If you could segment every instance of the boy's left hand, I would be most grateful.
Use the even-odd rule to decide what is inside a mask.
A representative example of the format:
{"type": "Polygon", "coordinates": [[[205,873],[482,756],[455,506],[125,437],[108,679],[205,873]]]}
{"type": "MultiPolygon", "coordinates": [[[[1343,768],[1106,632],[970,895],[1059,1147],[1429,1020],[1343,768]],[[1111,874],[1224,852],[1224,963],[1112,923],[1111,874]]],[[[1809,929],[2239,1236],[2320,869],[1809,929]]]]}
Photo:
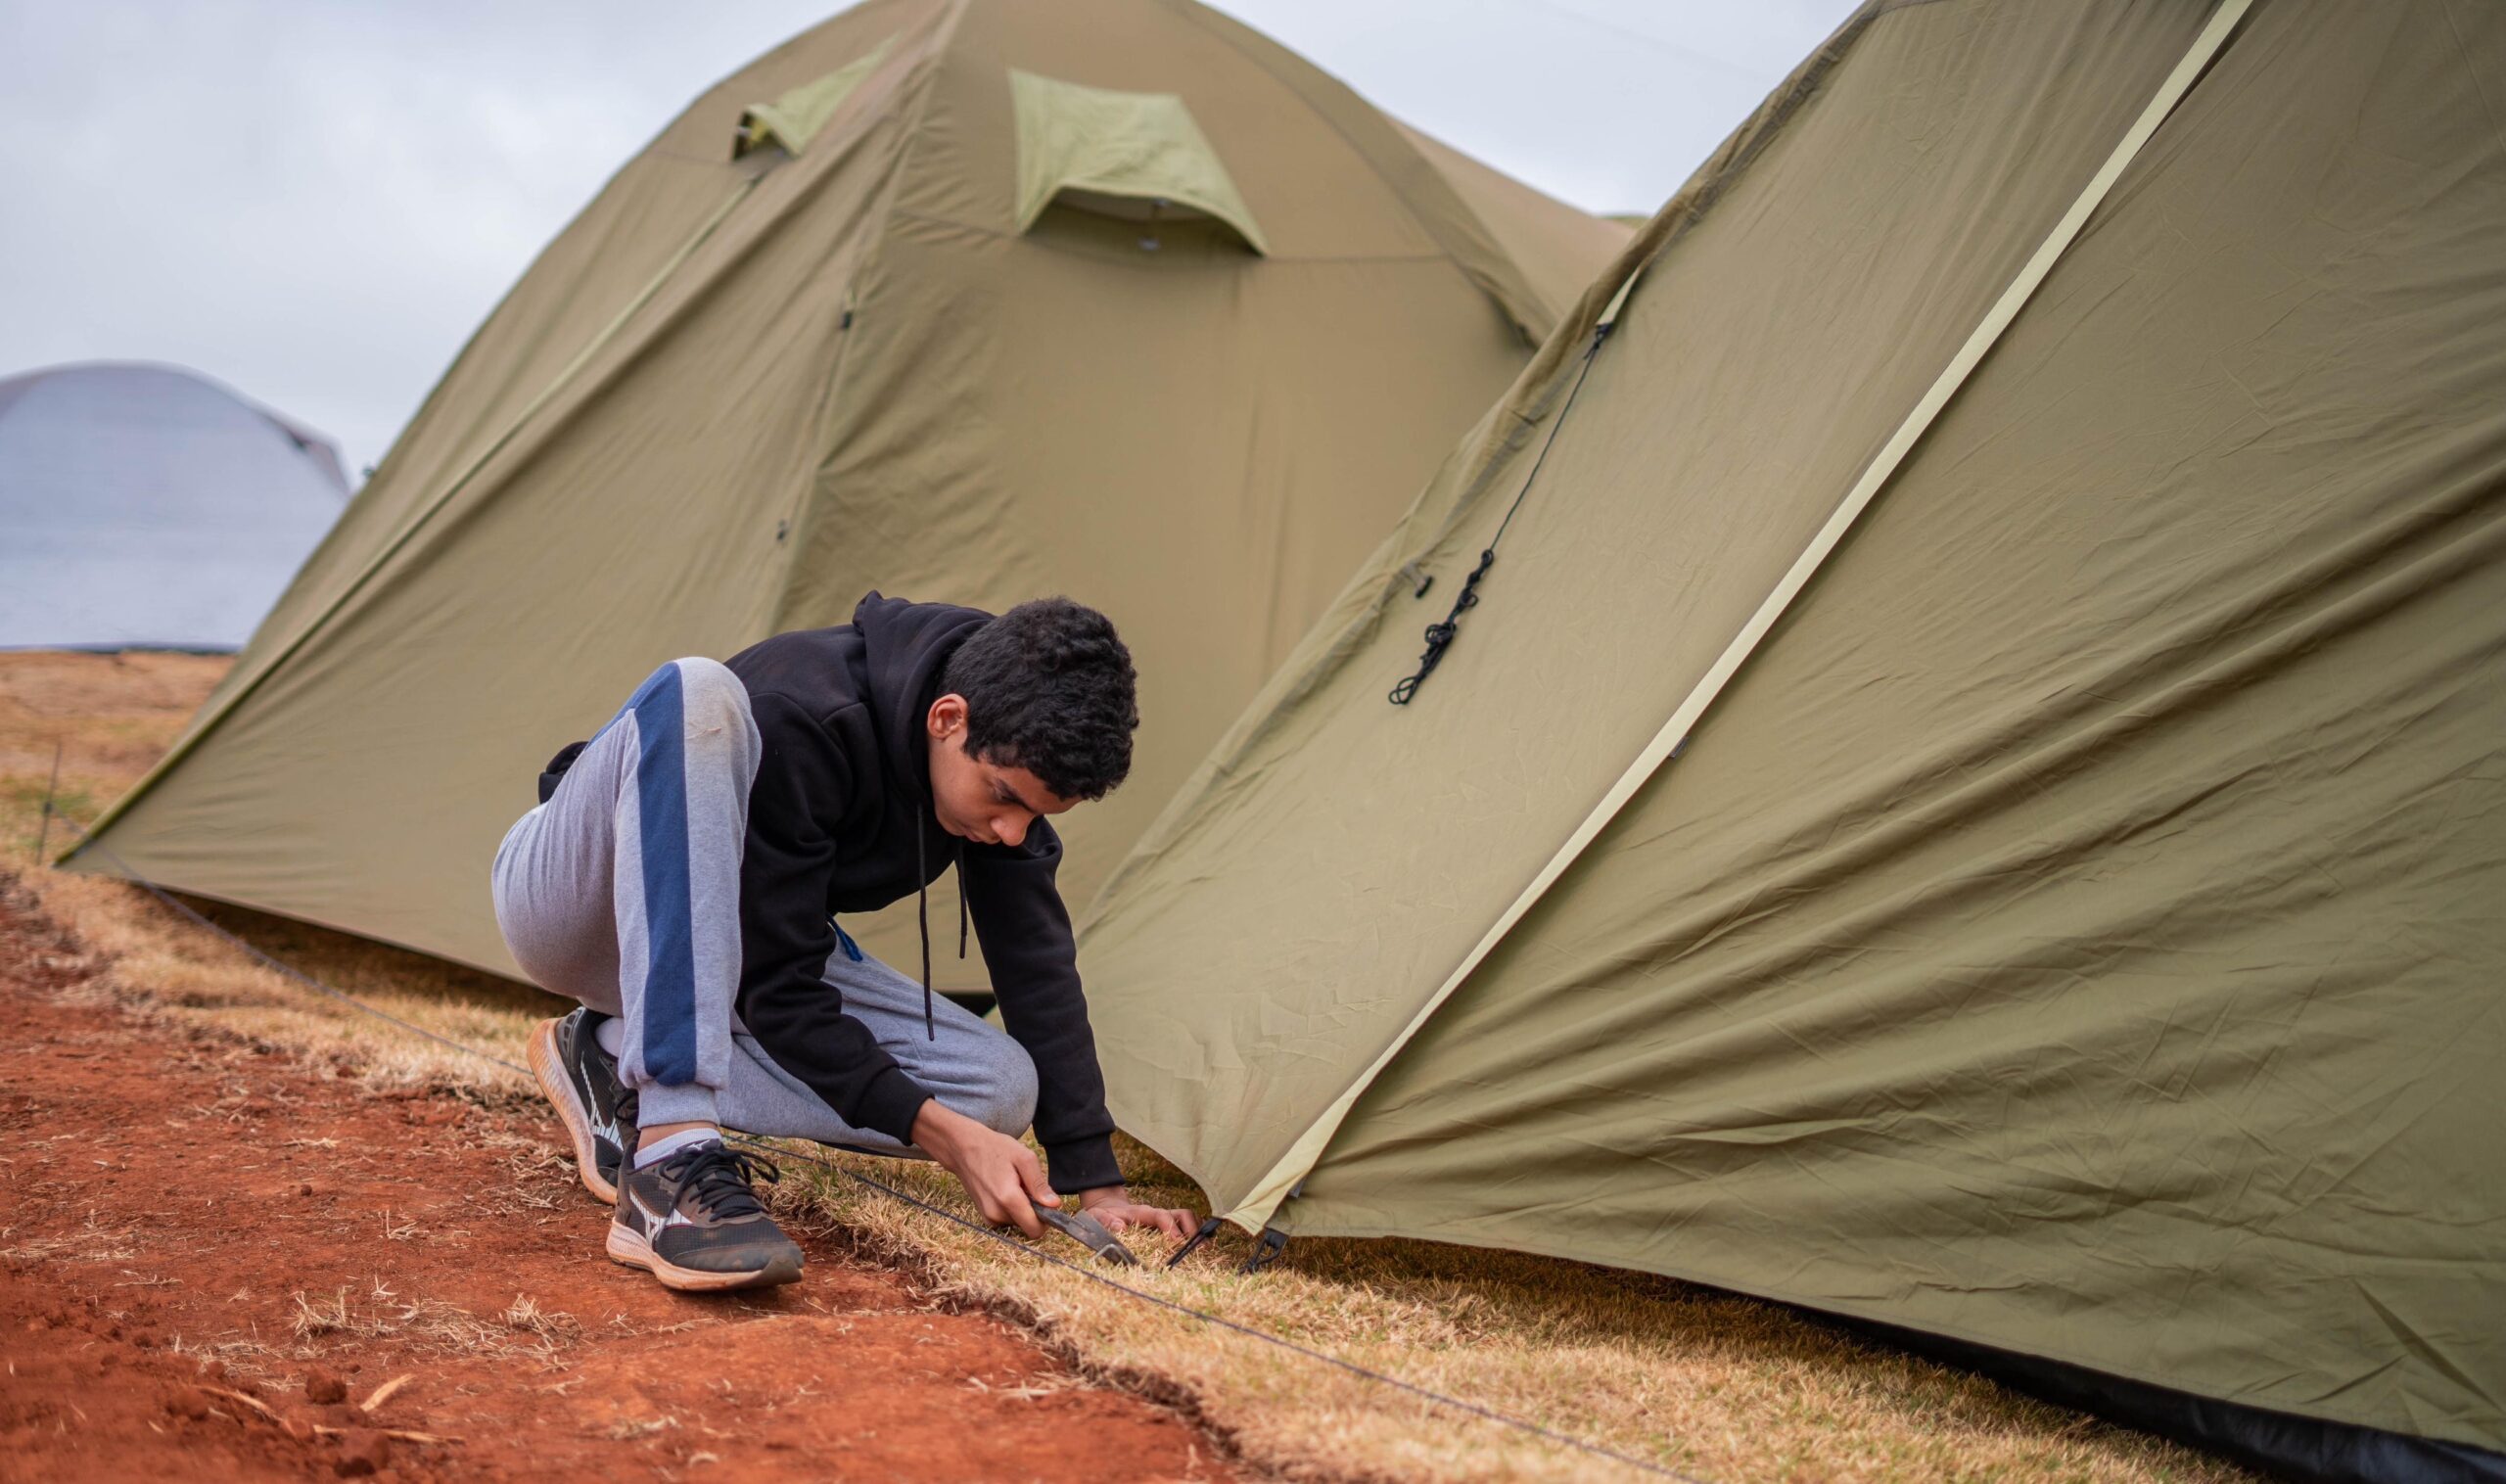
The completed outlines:
{"type": "Polygon", "coordinates": [[[1124,1186],[1111,1186],[1082,1191],[1077,1200],[1081,1211],[1094,1218],[1110,1231],[1119,1233],[1128,1228],[1152,1229],[1179,1240],[1190,1235],[1197,1224],[1189,1211],[1144,1205],[1132,1200],[1124,1186]]]}

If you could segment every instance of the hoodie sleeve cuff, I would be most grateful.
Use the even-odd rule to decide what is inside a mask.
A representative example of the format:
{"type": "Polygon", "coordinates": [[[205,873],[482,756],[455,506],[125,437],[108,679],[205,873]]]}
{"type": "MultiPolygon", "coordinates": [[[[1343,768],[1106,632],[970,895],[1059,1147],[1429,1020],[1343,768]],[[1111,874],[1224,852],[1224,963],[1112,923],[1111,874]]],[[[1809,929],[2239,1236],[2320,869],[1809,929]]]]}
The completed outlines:
{"type": "Polygon", "coordinates": [[[1109,1136],[1097,1135],[1046,1145],[1048,1184],[1058,1193],[1068,1194],[1124,1183],[1124,1178],[1115,1156],[1109,1136]]]}
{"type": "Polygon", "coordinates": [[[912,1143],[912,1128],[922,1106],[932,1095],[901,1069],[892,1065],[877,1075],[861,1094],[850,1120],[858,1126],[886,1135],[905,1144],[912,1143]]]}

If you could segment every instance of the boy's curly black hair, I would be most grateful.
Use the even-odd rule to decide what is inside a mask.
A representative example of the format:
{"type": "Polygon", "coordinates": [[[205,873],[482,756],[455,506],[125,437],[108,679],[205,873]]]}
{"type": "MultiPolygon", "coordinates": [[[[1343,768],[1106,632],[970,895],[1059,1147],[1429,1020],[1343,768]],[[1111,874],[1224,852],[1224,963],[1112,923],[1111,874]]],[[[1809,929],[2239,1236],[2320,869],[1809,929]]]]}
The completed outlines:
{"type": "Polygon", "coordinates": [[[1033,772],[1054,795],[1071,800],[1098,800],[1125,779],[1131,765],[1133,732],[1138,723],[1135,669],[1129,652],[1105,615],[1063,596],[1021,603],[980,627],[960,644],[944,667],[943,686],[968,703],[967,755],[1033,772]]]}

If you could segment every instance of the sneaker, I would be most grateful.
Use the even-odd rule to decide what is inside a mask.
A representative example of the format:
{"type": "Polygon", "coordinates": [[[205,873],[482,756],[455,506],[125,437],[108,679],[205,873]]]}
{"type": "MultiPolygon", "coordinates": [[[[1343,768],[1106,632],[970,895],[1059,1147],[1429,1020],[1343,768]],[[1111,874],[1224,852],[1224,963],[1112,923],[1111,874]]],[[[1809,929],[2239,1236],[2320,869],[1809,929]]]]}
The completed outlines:
{"type": "Polygon", "coordinates": [[[555,1108],[574,1144],[579,1174],[585,1188],[601,1202],[614,1205],[618,1198],[617,1179],[634,1123],[634,1094],[620,1082],[615,1060],[600,1047],[595,1032],[607,1016],[580,1007],[564,1017],[543,1022],[532,1033],[529,1060],[538,1086],[555,1108]]]}
{"type": "Polygon", "coordinates": [[[765,1158],[732,1150],[717,1139],[682,1149],[651,1166],[626,1172],[605,1247],[612,1261],[651,1272],[665,1286],[681,1291],[710,1291],[787,1283],[802,1275],[803,1251],[780,1230],[757,1196],[751,1182],[779,1180],[779,1170],[765,1158]]]}

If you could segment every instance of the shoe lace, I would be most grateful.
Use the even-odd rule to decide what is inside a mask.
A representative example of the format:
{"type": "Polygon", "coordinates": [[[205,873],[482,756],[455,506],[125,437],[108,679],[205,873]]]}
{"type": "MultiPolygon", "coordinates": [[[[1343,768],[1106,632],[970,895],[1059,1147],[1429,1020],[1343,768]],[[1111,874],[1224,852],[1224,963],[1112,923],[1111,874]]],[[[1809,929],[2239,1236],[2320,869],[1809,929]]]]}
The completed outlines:
{"type": "Polygon", "coordinates": [[[671,1156],[659,1173],[677,1191],[693,1191],[700,1210],[716,1221],[766,1214],[753,1187],[758,1183],[779,1183],[780,1169],[761,1156],[731,1149],[720,1142],[709,1142],[671,1156]]]}

